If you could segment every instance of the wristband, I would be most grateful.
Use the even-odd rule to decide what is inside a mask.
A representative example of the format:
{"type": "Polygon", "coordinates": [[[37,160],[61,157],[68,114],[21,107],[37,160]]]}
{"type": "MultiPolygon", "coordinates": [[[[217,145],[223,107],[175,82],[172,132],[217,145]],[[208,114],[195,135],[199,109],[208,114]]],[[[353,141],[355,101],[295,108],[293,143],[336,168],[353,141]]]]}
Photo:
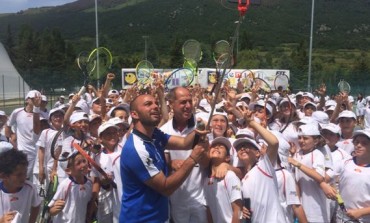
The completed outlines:
{"type": "Polygon", "coordinates": [[[37,107],[33,106],[33,113],[40,113],[40,111],[41,111],[39,107],[37,107]]]}
{"type": "Polygon", "coordinates": [[[300,169],[302,164],[298,162],[296,166],[299,170],[300,169]]]}
{"type": "Polygon", "coordinates": [[[190,155],[189,157],[193,160],[196,165],[197,163],[197,161],[190,155]]]}

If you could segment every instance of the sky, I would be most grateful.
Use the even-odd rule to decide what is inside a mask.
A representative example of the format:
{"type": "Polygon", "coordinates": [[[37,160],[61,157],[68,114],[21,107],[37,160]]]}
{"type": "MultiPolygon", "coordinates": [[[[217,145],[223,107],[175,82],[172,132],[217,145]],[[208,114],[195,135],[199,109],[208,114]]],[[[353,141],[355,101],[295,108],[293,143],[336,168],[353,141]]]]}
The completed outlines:
{"type": "Polygon", "coordinates": [[[0,0],[0,13],[13,13],[30,8],[40,7],[47,6],[54,6],[61,5],[72,2],[77,1],[75,0],[0,0]]]}

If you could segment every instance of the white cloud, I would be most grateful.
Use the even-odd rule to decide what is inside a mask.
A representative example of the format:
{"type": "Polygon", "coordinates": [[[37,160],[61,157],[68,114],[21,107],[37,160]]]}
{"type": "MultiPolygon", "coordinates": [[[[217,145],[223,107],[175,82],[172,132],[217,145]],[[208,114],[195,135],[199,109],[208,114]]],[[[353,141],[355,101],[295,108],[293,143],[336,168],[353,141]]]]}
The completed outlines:
{"type": "Polygon", "coordinates": [[[54,6],[61,5],[72,2],[77,0],[0,0],[0,13],[19,12],[17,11],[24,10],[30,8],[46,6],[54,6]]]}

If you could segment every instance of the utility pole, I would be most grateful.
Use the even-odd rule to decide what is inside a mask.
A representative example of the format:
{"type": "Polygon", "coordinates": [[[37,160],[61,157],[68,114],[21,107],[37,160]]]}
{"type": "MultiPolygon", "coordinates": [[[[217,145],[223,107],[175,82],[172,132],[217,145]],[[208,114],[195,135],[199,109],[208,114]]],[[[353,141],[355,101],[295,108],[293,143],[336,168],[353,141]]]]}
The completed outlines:
{"type": "Polygon", "coordinates": [[[145,42],[144,51],[144,57],[146,61],[147,59],[147,49],[148,51],[147,46],[148,48],[147,43],[149,36],[142,36],[142,38],[143,38],[145,42]]]}

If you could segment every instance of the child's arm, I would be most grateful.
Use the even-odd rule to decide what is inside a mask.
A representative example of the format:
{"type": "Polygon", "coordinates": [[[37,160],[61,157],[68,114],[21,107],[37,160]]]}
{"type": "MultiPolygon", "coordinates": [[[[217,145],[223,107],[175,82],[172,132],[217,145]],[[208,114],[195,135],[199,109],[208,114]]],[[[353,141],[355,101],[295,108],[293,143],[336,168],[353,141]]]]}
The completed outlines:
{"type": "Polygon", "coordinates": [[[240,215],[242,208],[242,201],[239,199],[231,203],[232,207],[233,214],[232,217],[232,223],[239,223],[240,221],[240,215]]]}
{"type": "Polygon", "coordinates": [[[29,219],[29,223],[35,223],[40,209],[40,205],[39,205],[35,207],[31,207],[31,210],[29,219]]]}
{"type": "Polygon", "coordinates": [[[62,211],[65,205],[65,201],[60,199],[58,200],[54,203],[52,207],[50,207],[49,212],[51,216],[55,216],[56,215],[62,211]]]}

